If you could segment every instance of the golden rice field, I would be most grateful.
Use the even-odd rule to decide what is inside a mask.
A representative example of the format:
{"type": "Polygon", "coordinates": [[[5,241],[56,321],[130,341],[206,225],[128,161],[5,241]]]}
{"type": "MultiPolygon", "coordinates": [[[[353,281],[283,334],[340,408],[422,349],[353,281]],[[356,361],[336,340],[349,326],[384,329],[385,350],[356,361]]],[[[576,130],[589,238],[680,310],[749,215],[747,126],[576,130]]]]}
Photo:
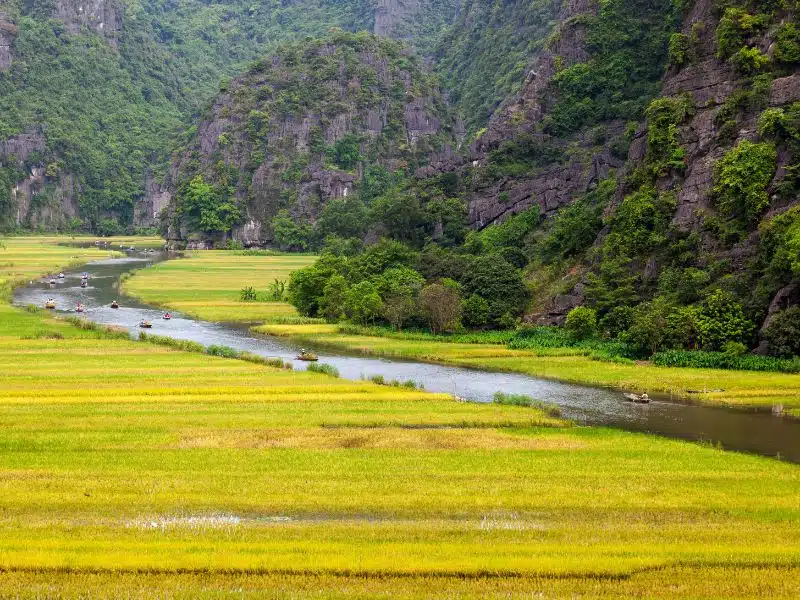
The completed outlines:
{"type": "Polygon", "coordinates": [[[782,404],[790,414],[800,413],[800,374],[660,367],[645,363],[633,365],[593,361],[585,356],[540,354],[533,350],[513,350],[498,344],[474,344],[411,340],[340,333],[338,325],[316,324],[266,324],[252,329],[257,332],[286,337],[293,337],[307,344],[316,344],[364,354],[444,363],[468,367],[521,373],[533,376],[577,383],[654,393],[662,393],[691,398],[701,403],[743,408],[765,408],[782,404]],[[701,393],[697,391],[723,389],[721,392],[701,393]]]}
{"type": "Polygon", "coordinates": [[[684,598],[797,598],[800,588],[800,466],[711,447],[607,429],[571,426],[525,407],[460,403],[447,396],[356,382],[117,339],[2,304],[0,308],[0,597],[293,598],[684,598]]]}
{"type": "Polygon", "coordinates": [[[168,261],[139,272],[123,284],[124,291],[149,303],[173,309],[198,318],[216,321],[261,322],[298,318],[295,308],[284,302],[240,302],[240,292],[243,288],[252,287],[259,292],[266,293],[270,284],[276,280],[287,281],[291,272],[315,262],[316,257],[309,255],[281,255],[269,256],[249,255],[232,251],[203,251],[199,252],[188,252],[184,258],[168,261]]]}

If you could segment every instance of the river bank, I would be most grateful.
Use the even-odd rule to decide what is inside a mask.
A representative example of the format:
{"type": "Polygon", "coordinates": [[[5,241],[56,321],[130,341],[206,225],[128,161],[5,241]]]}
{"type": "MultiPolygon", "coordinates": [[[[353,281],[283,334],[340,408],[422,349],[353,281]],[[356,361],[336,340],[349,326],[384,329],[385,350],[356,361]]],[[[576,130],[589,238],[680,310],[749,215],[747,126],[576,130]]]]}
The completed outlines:
{"type": "Polygon", "coordinates": [[[771,411],[778,406],[788,416],[800,416],[800,375],[777,373],[705,369],[660,367],[644,362],[633,364],[613,363],[595,360],[570,348],[550,349],[542,353],[532,350],[512,350],[501,344],[489,344],[412,340],[381,336],[354,335],[343,331],[339,325],[301,324],[264,324],[251,329],[259,333],[290,338],[301,344],[311,344],[374,356],[430,361],[472,368],[511,372],[560,381],[661,395],[708,405],[723,406],[739,409],[771,411]]]}

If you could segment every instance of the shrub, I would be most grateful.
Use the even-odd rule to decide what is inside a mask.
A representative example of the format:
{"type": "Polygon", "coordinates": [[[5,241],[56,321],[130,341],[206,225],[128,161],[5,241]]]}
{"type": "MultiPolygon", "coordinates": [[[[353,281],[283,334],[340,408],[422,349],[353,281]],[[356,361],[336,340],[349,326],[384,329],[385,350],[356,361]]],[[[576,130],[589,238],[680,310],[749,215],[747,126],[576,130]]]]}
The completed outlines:
{"type": "Polygon", "coordinates": [[[597,315],[595,310],[591,308],[581,306],[572,309],[567,315],[565,323],[565,328],[570,335],[577,340],[582,340],[596,336],[597,331],[597,315]]]}
{"type": "Polygon", "coordinates": [[[227,346],[221,345],[211,345],[206,348],[206,353],[210,355],[215,356],[226,358],[236,359],[240,358],[240,352],[233,348],[227,346]]]}
{"type": "Polygon", "coordinates": [[[336,378],[340,377],[340,373],[336,367],[332,365],[323,363],[309,363],[307,369],[308,371],[327,375],[336,378]]]}
{"type": "Polygon", "coordinates": [[[788,357],[800,355],[800,306],[793,306],[775,314],[770,321],[763,334],[764,338],[768,343],[770,353],[779,357],[788,357]]]}
{"type": "Polygon", "coordinates": [[[775,36],[775,57],[779,62],[787,64],[795,64],[800,63],[800,30],[795,23],[789,22],[785,22],[778,29],[775,36]]]}
{"type": "Polygon", "coordinates": [[[737,146],[729,151],[715,166],[713,192],[716,206],[724,216],[736,218],[745,223],[752,223],[769,204],[767,189],[775,173],[777,156],[774,145],[767,143],[754,143],[743,139],[737,146]]]}
{"type": "Polygon", "coordinates": [[[243,302],[251,302],[257,300],[257,293],[255,289],[251,286],[240,289],[240,300],[243,302]]]}
{"type": "Polygon", "coordinates": [[[564,415],[559,405],[553,403],[535,399],[529,396],[521,394],[508,394],[501,392],[494,393],[493,402],[497,404],[530,407],[541,411],[548,416],[555,418],[560,418],[564,415]]]}
{"type": "Polygon", "coordinates": [[[770,58],[755,47],[751,48],[743,47],[731,57],[731,60],[739,72],[746,75],[753,75],[759,71],[770,62],[770,58]]]}
{"type": "Polygon", "coordinates": [[[685,64],[688,60],[691,47],[689,38],[685,35],[681,33],[675,33],[669,38],[668,49],[669,64],[673,66],[679,67],[685,64]]]}
{"type": "Polygon", "coordinates": [[[139,340],[145,342],[151,343],[172,348],[178,350],[189,352],[194,352],[205,353],[206,349],[202,344],[187,340],[181,340],[165,336],[156,335],[144,332],[139,332],[139,340]]]}

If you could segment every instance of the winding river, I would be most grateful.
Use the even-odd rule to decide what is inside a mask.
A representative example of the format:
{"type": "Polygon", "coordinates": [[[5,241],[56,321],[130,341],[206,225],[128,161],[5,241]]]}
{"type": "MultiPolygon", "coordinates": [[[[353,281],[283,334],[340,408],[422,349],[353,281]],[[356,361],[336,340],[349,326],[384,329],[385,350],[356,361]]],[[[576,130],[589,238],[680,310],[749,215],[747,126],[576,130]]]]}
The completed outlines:
{"type": "MultiPolygon", "coordinates": [[[[319,348],[320,362],[335,365],[342,377],[355,380],[381,374],[388,380],[413,380],[429,391],[450,393],[476,402],[489,402],[495,392],[520,393],[560,405],[566,416],[582,424],[607,426],[714,444],[727,449],[762,454],[800,463],[800,421],[774,416],[768,413],[747,412],[682,403],[668,398],[657,398],[647,405],[627,403],[619,391],[562,383],[515,374],[468,369],[427,363],[367,357],[319,348]]],[[[199,342],[205,345],[220,344],[266,356],[292,360],[299,349],[290,340],[253,334],[244,326],[212,323],[187,317],[175,312],[171,321],[161,320],[162,311],[119,293],[119,279],[122,274],[167,259],[166,253],[129,251],[127,257],[92,262],[79,270],[69,272],[52,287],[45,278],[15,290],[14,304],[42,306],[50,296],[56,300],[58,313],[72,313],[79,301],[87,308],[82,317],[95,322],[127,327],[134,336],[139,332],[138,324],[143,318],[153,321],[152,333],[199,342]],[[84,270],[90,274],[88,287],[80,288],[80,275],[84,270]],[[112,299],[118,299],[121,306],[116,310],[109,308],[112,299]]],[[[305,368],[305,364],[295,360],[295,368],[305,368]]],[[[598,362],[595,368],[602,369],[604,365],[598,362]]]]}

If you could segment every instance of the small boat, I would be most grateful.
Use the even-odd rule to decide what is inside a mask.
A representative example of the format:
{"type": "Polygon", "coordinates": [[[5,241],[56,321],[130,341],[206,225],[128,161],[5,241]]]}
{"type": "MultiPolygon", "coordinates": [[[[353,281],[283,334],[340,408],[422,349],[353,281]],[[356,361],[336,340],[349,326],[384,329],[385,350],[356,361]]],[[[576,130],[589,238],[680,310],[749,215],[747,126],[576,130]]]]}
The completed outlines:
{"type": "Polygon", "coordinates": [[[623,394],[627,401],[635,403],[643,404],[647,404],[651,401],[647,393],[641,395],[630,393],[623,394]]]}
{"type": "Polygon", "coordinates": [[[86,280],[82,280],[80,286],[82,288],[87,288],[88,286],[88,281],[86,280]]]}
{"type": "Polygon", "coordinates": [[[56,307],[56,303],[54,299],[48,299],[45,304],[45,308],[48,309],[55,309],[56,307]]]}
{"type": "Polygon", "coordinates": [[[318,361],[318,357],[315,353],[311,352],[301,349],[300,353],[296,357],[297,360],[312,362],[318,361]]]}
{"type": "Polygon", "coordinates": [[[76,307],[75,312],[78,313],[82,313],[86,310],[85,309],[84,305],[79,303],[76,307]]]}
{"type": "Polygon", "coordinates": [[[84,280],[88,280],[89,276],[90,275],[86,272],[84,272],[83,274],[82,272],[81,279],[84,280]]]}
{"type": "Polygon", "coordinates": [[[171,320],[172,317],[170,313],[165,313],[162,317],[163,320],[171,320]]]}
{"type": "Polygon", "coordinates": [[[49,284],[52,286],[56,285],[57,282],[56,279],[50,279],[49,284]]]}
{"type": "Polygon", "coordinates": [[[63,279],[65,278],[65,274],[62,272],[63,273],[59,273],[58,277],[59,279],[63,279]]]}
{"type": "Polygon", "coordinates": [[[112,301],[111,305],[110,305],[112,309],[118,309],[119,307],[119,305],[117,301],[115,300],[116,301],[112,301]]]}
{"type": "Polygon", "coordinates": [[[141,328],[145,328],[147,329],[152,328],[152,324],[150,321],[146,320],[142,320],[141,322],[140,320],[139,327],[141,328]]]}

